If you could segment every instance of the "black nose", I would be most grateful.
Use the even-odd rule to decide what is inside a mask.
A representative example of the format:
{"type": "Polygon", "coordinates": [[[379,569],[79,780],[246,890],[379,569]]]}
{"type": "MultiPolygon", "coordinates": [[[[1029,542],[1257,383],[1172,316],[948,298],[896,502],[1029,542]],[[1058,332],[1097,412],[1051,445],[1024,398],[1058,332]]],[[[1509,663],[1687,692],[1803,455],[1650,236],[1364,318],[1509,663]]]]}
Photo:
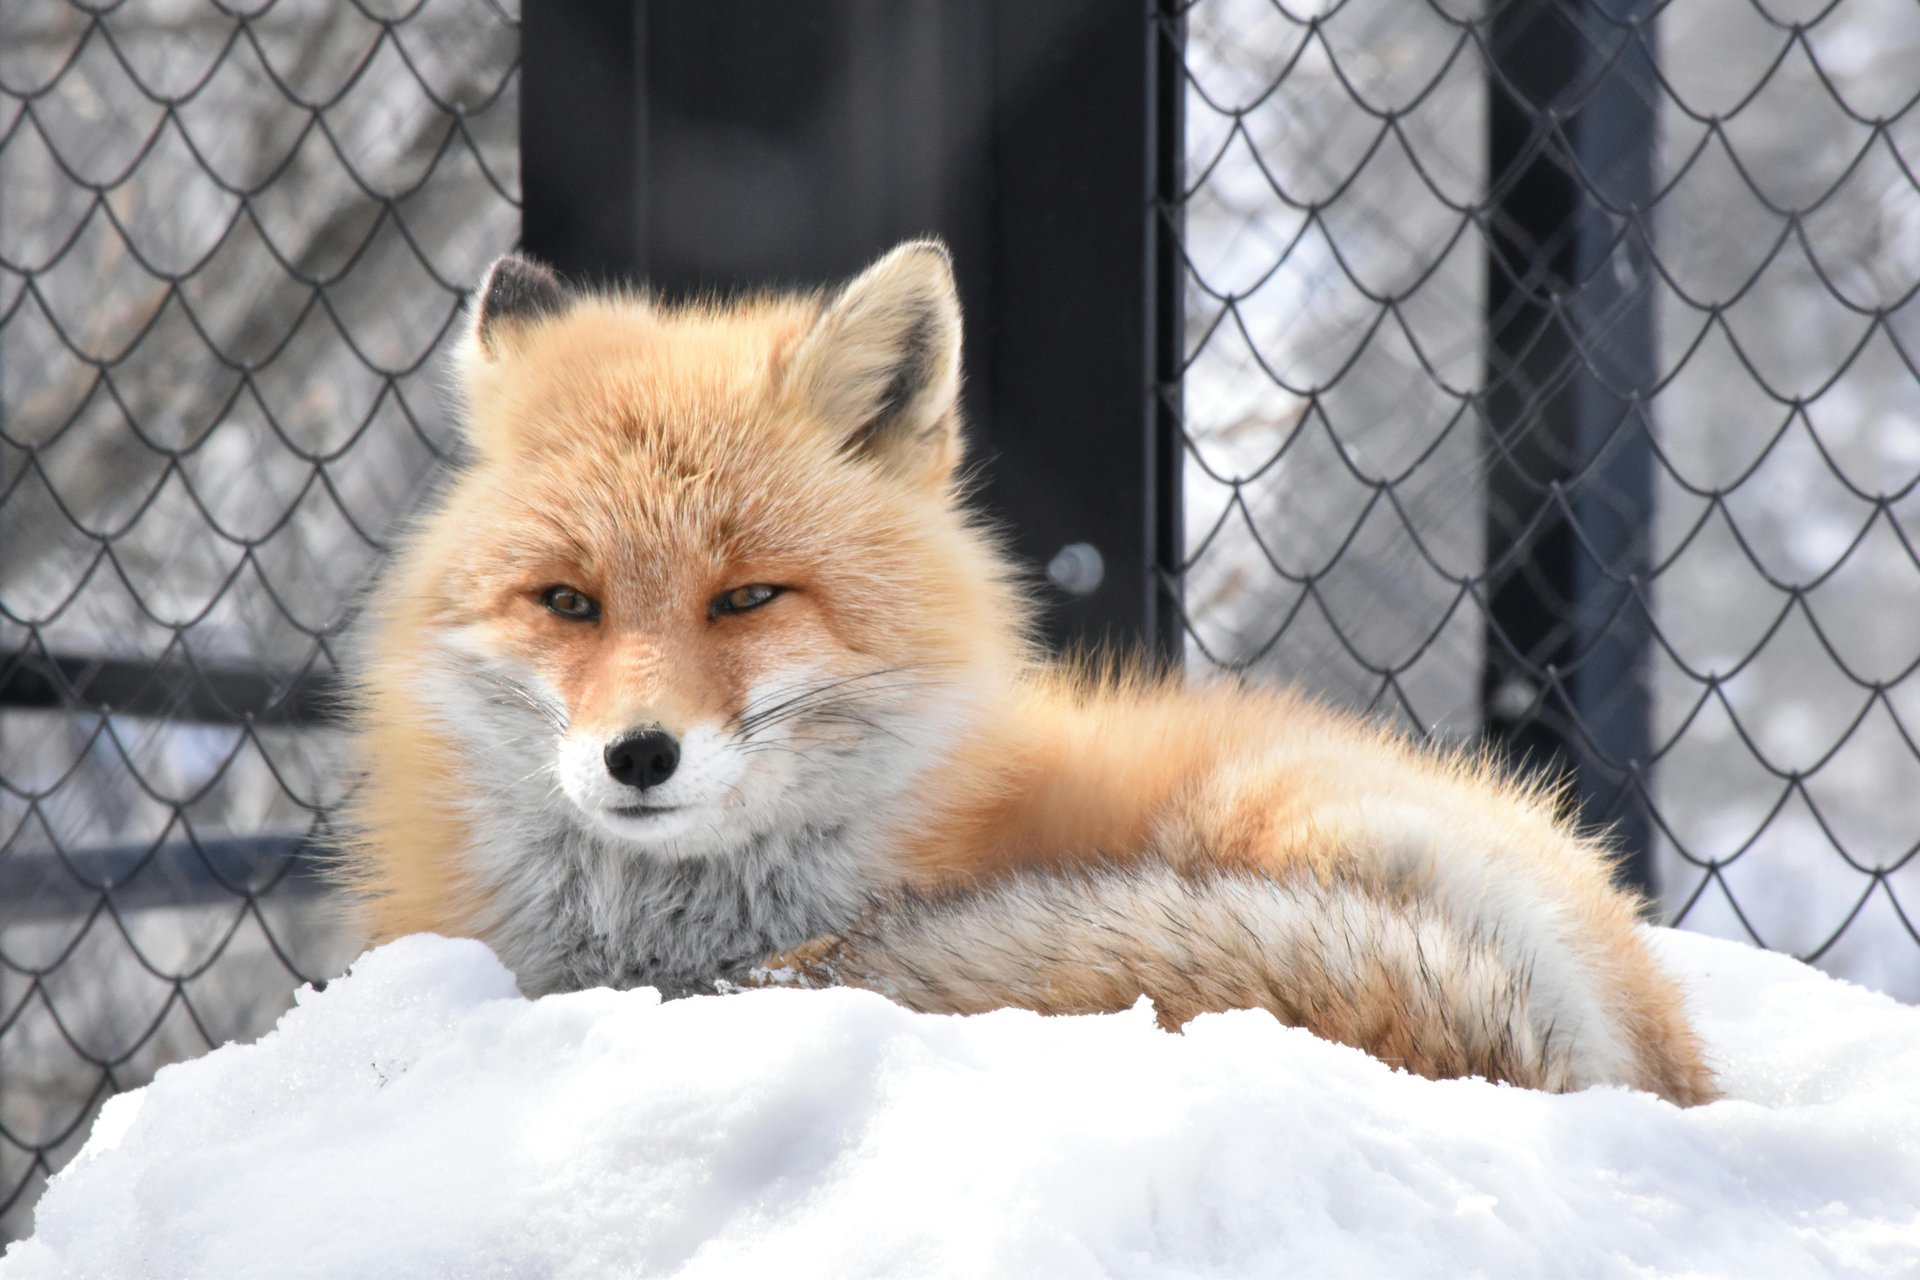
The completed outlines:
{"type": "Polygon", "coordinates": [[[645,789],[662,784],[675,772],[679,758],[679,747],[676,739],[664,730],[654,729],[623,735],[605,747],[604,760],[609,773],[617,782],[630,787],[645,789]]]}

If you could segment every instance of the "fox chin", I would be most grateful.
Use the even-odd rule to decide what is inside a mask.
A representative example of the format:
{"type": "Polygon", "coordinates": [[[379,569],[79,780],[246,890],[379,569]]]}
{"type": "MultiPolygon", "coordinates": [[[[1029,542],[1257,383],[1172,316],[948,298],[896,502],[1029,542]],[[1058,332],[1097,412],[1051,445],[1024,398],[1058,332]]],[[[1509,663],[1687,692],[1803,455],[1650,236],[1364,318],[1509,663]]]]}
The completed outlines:
{"type": "Polygon", "coordinates": [[[479,287],[456,359],[465,458],[403,541],[371,596],[357,659],[354,750],[361,773],[338,866],[373,941],[428,930],[488,941],[530,992],[647,984],[673,995],[750,982],[859,985],[922,1011],[1110,1012],[1148,995],[1170,1029],[1205,1011],[1254,1007],[1424,1076],[1481,1076],[1548,1091],[1623,1084],[1691,1105],[1715,1094],[1678,987],[1658,968],[1602,844],[1568,824],[1549,790],[1470,754],[1440,751],[1283,690],[1199,685],[1123,664],[1048,661],[1032,642],[1033,605],[1007,554],[967,503],[962,472],[960,309],[943,245],[904,243],[838,290],[669,306],[639,293],[581,292],[527,257],[501,258],[479,287]]]}

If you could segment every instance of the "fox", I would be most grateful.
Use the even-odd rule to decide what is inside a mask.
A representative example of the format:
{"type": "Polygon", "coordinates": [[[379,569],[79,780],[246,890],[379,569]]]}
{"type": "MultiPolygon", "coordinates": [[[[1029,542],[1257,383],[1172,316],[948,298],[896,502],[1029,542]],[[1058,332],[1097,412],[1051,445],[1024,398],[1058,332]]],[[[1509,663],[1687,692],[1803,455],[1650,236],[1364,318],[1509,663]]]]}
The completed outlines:
{"type": "Polygon", "coordinates": [[[358,776],[336,869],[371,943],[431,931],[486,941],[530,996],[597,986],[653,986],[669,997],[755,986],[858,987],[927,1013],[1123,1011],[1145,997],[1170,1031],[1205,1013],[1252,1008],[1426,1078],[1476,1077],[1554,1093],[1622,1085],[1689,1107],[1718,1096],[1678,984],[1660,969],[1641,928],[1642,903],[1616,886],[1606,841],[1564,816],[1556,789],[1464,748],[1443,748],[1281,687],[1186,680],[1138,661],[1050,658],[1036,642],[1034,591],[972,499],[961,421],[961,309],[947,249],[932,239],[903,243],[833,290],[667,301],[636,290],[582,288],[521,253],[495,261],[474,294],[453,362],[462,448],[446,479],[400,539],[365,603],[350,742],[358,776]]]}

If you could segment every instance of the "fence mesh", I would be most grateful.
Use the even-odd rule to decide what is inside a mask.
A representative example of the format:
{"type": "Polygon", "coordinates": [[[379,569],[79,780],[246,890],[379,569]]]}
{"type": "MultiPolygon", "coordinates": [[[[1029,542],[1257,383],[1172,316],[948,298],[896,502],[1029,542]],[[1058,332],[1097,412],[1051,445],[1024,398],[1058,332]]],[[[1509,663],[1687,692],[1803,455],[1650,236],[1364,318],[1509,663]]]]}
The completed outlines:
{"type": "MultiPolygon", "coordinates": [[[[1599,632],[1648,631],[1647,657],[1622,680],[1651,692],[1650,742],[1640,778],[1663,906],[1676,923],[1795,952],[1908,999],[1920,998],[1920,748],[1920,566],[1909,529],[1920,512],[1920,305],[1920,10],[1902,0],[1709,0],[1508,5],[1419,0],[1204,0],[1187,7],[1186,364],[1186,598],[1192,663],[1291,677],[1429,732],[1465,736],[1480,731],[1489,646],[1517,645],[1488,607],[1514,573],[1489,543],[1503,529],[1556,518],[1584,494],[1610,520],[1606,474],[1586,469],[1522,502],[1487,481],[1488,459],[1524,432],[1550,432],[1559,388],[1609,379],[1623,345],[1650,340],[1645,377],[1607,390],[1619,404],[1605,448],[1645,454],[1653,518],[1629,543],[1644,568],[1602,560],[1589,575],[1619,589],[1599,632]],[[1631,106],[1649,118],[1646,198],[1618,200],[1619,175],[1577,142],[1592,104],[1630,75],[1631,106]],[[1550,226],[1514,224],[1513,191],[1536,166],[1574,191],[1574,214],[1550,226]],[[1523,124],[1504,164],[1489,141],[1495,88],[1520,98],[1523,124]],[[1553,265],[1581,219],[1599,222],[1604,249],[1582,274],[1553,265]],[[1591,72],[1540,66],[1541,38],[1571,46],[1591,72]],[[1547,319],[1515,339],[1512,315],[1526,305],[1547,319]]],[[[1555,679],[1543,653],[1515,654],[1541,686],[1555,679]]],[[[1589,548],[1596,530],[1576,512],[1571,536],[1589,548]]],[[[1517,718],[1538,713],[1522,689],[1517,718]]]]}
{"type": "Polygon", "coordinates": [[[446,437],[436,352],[455,324],[466,285],[518,236],[517,9],[487,0],[33,3],[0,7],[0,684],[8,693],[0,714],[0,1235],[20,1235],[41,1182],[76,1149],[100,1100],[146,1080],[158,1065],[270,1026],[297,983],[339,971],[347,944],[299,866],[341,784],[315,692],[335,670],[337,634],[392,517],[411,503],[446,437]]]}
{"type": "MultiPolygon", "coordinates": [[[[1654,706],[1643,790],[1666,910],[1681,923],[1794,951],[1910,999],[1920,997],[1915,851],[1920,835],[1920,562],[1907,535],[1920,473],[1920,377],[1912,360],[1920,263],[1920,13],[1906,0],[1770,0],[1506,5],[1428,0],[1198,0],[1162,23],[1185,23],[1186,599],[1191,664],[1282,676],[1450,737],[1482,730],[1492,598],[1513,574],[1489,541],[1537,514],[1486,479],[1503,395],[1543,430],[1556,386],[1612,367],[1621,335],[1650,315],[1652,370],[1615,434],[1647,446],[1653,514],[1620,616],[1652,633],[1638,681],[1654,706]],[[1650,198],[1621,206],[1568,140],[1592,82],[1530,99],[1524,163],[1554,167],[1619,234],[1585,275],[1552,267],[1575,228],[1512,224],[1511,173],[1488,144],[1493,91],[1518,55],[1505,19],[1519,8],[1565,23],[1605,78],[1643,54],[1655,72],[1633,83],[1653,123],[1650,198]],[[1570,315],[1606,295],[1557,370],[1500,328],[1527,305],[1570,315]]],[[[356,586],[439,457],[446,427],[436,361],[471,279],[518,235],[517,8],[488,0],[28,3],[0,7],[0,971],[0,1235],[20,1234],[40,1183],[74,1151],[101,1099],[174,1059],[266,1027],[299,981],[337,972],[349,947],[300,867],[342,785],[319,701],[356,586]]]]}

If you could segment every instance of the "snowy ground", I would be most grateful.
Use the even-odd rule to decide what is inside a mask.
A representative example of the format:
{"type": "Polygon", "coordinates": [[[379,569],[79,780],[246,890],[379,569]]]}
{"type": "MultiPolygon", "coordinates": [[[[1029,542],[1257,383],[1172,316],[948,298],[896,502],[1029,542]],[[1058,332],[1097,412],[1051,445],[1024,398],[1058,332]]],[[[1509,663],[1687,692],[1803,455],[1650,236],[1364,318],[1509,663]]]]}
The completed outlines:
{"type": "Polygon", "coordinates": [[[1916,1275],[1920,1253],[1920,1011],[1770,954],[1707,938],[1662,932],[1661,953],[1687,982],[1731,1100],[1688,1112],[1628,1091],[1550,1097],[1473,1081],[1425,1082],[1251,1012],[1205,1017],[1179,1037],[1157,1031],[1145,1007],[1119,1016],[1045,1019],[1014,1011],[964,1019],[911,1014],[867,993],[769,991],[659,1005],[651,992],[592,991],[528,1002],[480,944],[416,937],[371,954],[321,995],[308,991],[272,1035],[164,1070],[149,1088],[110,1101],[86,1149],[40,1201],[35,1237],[8,1250],[0,1276],[347,1275],[1514,1275],[1916,1275]]]}

